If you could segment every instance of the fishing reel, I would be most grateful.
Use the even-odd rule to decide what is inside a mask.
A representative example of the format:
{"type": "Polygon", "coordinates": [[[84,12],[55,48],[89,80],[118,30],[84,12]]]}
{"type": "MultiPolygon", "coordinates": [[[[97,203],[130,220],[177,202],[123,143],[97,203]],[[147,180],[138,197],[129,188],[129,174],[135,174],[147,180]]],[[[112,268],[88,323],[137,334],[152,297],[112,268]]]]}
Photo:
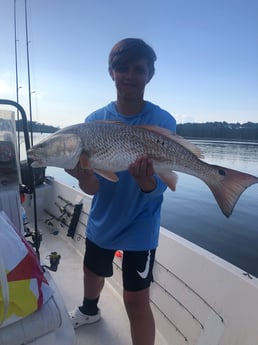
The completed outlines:
{"type": "Polygon", "coordinates": [[[32,232],[28,226],[25,225],[28,223],[25,223],[24,226],[24,233],[25,231],[24,238],[31,237],[31,241],[28,240],[28,244],[29,242],[32,246],[33,247],[39,249],[41,241],[42,241],[42,234],[38,232],[34,231],[32,232]]]}
{"type": "Polygon", "coordinates": [[[46,268],[54,272],[56,272],[59,264],[60,263],[61,255],[56,252],[52,252],[46,257],[48,258],[50,262],[50,266],[44,265],[41,267],[46,268]]]}

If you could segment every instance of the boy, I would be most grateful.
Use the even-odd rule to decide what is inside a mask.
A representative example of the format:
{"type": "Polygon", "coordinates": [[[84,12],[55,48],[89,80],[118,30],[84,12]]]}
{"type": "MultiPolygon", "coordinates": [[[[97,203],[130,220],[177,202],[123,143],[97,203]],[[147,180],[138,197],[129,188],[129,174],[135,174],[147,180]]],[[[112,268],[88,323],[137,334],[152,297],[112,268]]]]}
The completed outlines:
{"type": "MultiPolygon", "coordinates": [[[[84,260],[84,295],[83,304],[70,313],[71,320],[75,328],[87,324],[98,321],[100,317],[100,311],[97,306],[100,295],[104,285],[105,278],[113,274],[112,263],[116,250],[123,250],[123,258],[122,269],[123,273],[124,303],[130,323],[132,341],[133,345],[154,345],[155,337],[155,324],[149,301],[149,290],[152,279],[152,272],[156,249],[158,242],[160,223],[160,210],[166,185],[155,175],[152,162],[147,156],[141,156],[129,167],[128,171],[118,173],[119,181],[115,183],[109,181],[89,170],[83,170],[78,163],[76,169],[66,171],[78,179],[80,188],[88,194],[94,195],[87,227],[86,240],[86,250],[84,260]]],[[[156,56],[152,48],[140,39],[128,38],[118,42],[112,49],[109,56],[109,73],[116,86],[117,96],[116,102],[111,103],[88,116],[85,121],[106,120],[121,121],[131,125],[141,125],[145,124],[163,127],[175,132],[176,128],[176,121],[170,114],[157,106],[144,100],[144,92],[146,84],[150,81],[154,74],[154,64],[156,56]]]]}

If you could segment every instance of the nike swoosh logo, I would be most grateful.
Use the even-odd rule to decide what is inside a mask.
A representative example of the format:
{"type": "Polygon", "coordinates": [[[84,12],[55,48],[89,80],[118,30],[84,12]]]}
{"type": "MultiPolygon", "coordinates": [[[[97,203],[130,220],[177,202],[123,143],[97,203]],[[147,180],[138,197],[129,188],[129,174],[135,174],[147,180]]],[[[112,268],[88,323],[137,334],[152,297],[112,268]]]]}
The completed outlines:
{"type": "Polygon", "coordinates": [[[146,279],[149,273],[150,265],[151,252],[149,249],[148,254],[148,255],[144,271],[140,272],[141,271],[137,271],[137,272],[142,279],[146,279]]]}

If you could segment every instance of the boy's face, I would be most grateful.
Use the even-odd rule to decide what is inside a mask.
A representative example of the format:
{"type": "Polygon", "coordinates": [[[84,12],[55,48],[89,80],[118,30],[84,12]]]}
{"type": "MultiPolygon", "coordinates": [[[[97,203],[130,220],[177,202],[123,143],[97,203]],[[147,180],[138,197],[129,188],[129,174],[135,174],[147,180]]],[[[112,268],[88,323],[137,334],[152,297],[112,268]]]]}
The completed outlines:
{"type": "Polygon", "coordinates": [[[150,80],[152,78],[153,74],[150,73],[147,60],[143,58],[134,62],[123,65],[117,68],[110,71],[110,74],[115,83],[117,90],[118,96],[121,97],[132,100],[137,99],[143,97],[145,86],[150,80]]]}

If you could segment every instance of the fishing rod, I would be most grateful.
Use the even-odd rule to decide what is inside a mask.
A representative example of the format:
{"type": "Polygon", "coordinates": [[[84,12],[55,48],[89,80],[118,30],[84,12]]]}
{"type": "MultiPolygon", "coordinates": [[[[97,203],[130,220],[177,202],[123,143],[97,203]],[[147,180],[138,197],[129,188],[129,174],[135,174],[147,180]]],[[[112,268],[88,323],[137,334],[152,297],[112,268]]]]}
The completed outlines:
{"type": "MultiPolygon", "coordinates": [[[[15,60],[15,73],[16,91],[16,101],[18,105],[19,103],[19,85],[18,66],[18,48],[17,43],[18,45],[17,34],[17,25],[16,4],[16,0],[14,0],[14,38],[15,60]]],[[[20,129],[18,126],[18,156],[20,162],[20,129]]],[[[19,111],[17,108],[17,112],[16,117],[19,124],[19,111]]]]}
{"type": "MultiPolygon", "coordinates": [[[[28,19],[28,15],[27,0],[25,0],[24,6],[25,22],[26,44],[26,53],[27,67],[28,89],[29,111],[29,119],[30,117],[29,125],[30,123],[31,144],[33,147],[33,140],[32,119],[32,112],[31,91],[31,87],[30,66],[30,62],[29,45],[30,41],[29,40],[28,19]]],[[[40,259],[39,249],[41,238],[41,236],[38,230],[37,221],[37,214],[36,193],[36,188],[35,177],[34,172],[31,166],[31,161],[27,158],[29,164],[28,166],[30,174],[32,178],[33,197],[34,217],[34,229],[35,227],[34,239],[35,247],[38,258],[40,259]]]]}
{"type": "Polygon", "coordinates": [[[27,68],[28,86],[28,91],[29,109],[30,124],[31,142],[32,147],[33,145],[33,140],[32,121],[32,111],[31,92],[31,86],[30,67],[30,59],[29,48],[30,40],[29,42],[28,23],[28,15],[27,4],[27,0],[25,0],[25,22],[26,40],[26,52],[27,68]]]}
{"type": "MultiPolygon", "coordinates": [[[[19,115],[21,113],[24,136],[26,152],[33,144],[32,119],[31,93],[30,70],[29,42],[28,15],[27,0],[25,0],[24,4],[25,16],[26,50],[27,69],[28,85],[29,111],[31,140],[30,142],[29,134],[27,117],[24,109],[19,103],[19,89],[18,60],[18,49],[17,45],[18,41],[17,36],[17,6],[16,0],[14,0],[14,31],[15,63],[16,97],[16,102],[10,100],[4,99],[0,99],[0,104],[6,105],[10,105],[16,108],[17,114],[17,120],[19,120],[19,115]]],[[[31,161],[27,156],[27,168],[26,172],[29,176],[30,184],[29,188],[25,188],[25,192],[28,192],[33,195],[34,221],[34,231],[35,229],[34,240],[36,253],[39,259],[40,234],[38,230],[37,219],[36,185],[35,180],[35,175],[33,170],[31,166],[31,161]]],[[[18,130],[18,136],[19,154],[18,158],[20,163],[20,127],[18,130]]]]}

